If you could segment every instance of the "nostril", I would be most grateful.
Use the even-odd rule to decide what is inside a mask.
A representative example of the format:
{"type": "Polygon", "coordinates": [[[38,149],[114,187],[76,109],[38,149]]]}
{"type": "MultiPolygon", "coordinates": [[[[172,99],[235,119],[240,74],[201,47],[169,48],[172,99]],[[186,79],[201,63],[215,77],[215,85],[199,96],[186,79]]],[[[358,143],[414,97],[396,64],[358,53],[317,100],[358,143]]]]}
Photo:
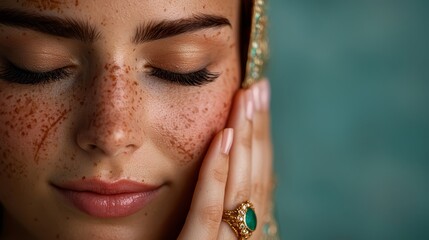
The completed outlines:
{"type": "Polygon", "coordinates": [[[138,138],[134,136],[132,132],[123,130],[121,126],[114,124],[110,125],[110,121],[109,123],[104,125],[102,129],[100,126],[91,126],[88,128],[82,128],[81,132],[78,132],[76,139],[78,146],[85,151],[95,153],[99,153],[110,156],[115,156],[121,154],[128,154],[132,153],[140,147],[140,143],[138,138]]]}

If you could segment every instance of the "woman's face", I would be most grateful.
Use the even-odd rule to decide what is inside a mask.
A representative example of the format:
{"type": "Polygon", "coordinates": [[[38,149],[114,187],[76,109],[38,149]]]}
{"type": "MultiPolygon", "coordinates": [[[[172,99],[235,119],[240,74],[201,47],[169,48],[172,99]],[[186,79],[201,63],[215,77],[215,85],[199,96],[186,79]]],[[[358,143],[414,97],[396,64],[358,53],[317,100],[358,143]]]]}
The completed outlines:
{"type": "Polygon", "coordinates": [[[227,119],[233,94],[239,85],[239,1],[208,0],[154,1],[129,0],[117,1],[95,0],[91,1],[65,0],[6,0],[0,2],[0,199],[4,209],[4,234],[21,234],[22,238],[57,239],[160,239],[174,236],[180,229],[188,209],[199,165],[214,134],[223,128],[227,119]]]}

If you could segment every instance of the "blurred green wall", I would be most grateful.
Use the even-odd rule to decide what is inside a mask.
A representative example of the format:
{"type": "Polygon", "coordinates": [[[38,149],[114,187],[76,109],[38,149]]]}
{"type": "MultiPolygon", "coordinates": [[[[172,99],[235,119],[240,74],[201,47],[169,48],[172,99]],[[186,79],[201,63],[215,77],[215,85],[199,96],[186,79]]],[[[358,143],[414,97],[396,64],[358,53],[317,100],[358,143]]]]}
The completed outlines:
{"type": "Polygon", "coordinates": [[[322,239],[385,239],[394,240],[429,239],[429,12],[429,1],[407,0],[269,0],[271,59],[268,69],[268,75],[272,83],[272,116],[276,166],[278,185],[276,197],[277,212],[282,239],[293,240],[322,239]]]}

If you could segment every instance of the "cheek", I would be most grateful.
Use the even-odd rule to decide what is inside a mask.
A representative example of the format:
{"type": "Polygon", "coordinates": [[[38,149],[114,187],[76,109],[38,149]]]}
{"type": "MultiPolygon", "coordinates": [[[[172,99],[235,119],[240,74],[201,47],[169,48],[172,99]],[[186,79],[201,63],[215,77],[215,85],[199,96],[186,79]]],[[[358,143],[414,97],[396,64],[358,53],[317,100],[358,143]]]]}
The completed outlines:
{"type": "MultiPolygon", "coordinates": [[[[28,169],[31,168],[31,174],[37,173],[37,166],[42,159],[46,159],[55,148],[58,141],[54,139],[58,132],[59,127],[66,119],[71,109],[55,101],[44,100],[37,100],[37,96],[43,93],[20,93],[14,94],[10,94],[1,94],[0,103],[1,108],[0,113],[0,133],[3,137],[0,140],[0,177],[17,178],[28,177],[29,172],[28,169]]],[[[14,90],[6,92],[14,92],[14,90]]]]}
{"type": "Polygon", "coordinates": [[[207,98],[203,102],[191,103],[187,106],[185,105],[182,110],[176,109],[176,106],[170,106],[171,113],[162,117],[162,120],[159,121],[162,125],[157,126],[159,133],[162,139],[162,143],[165,149],[169,149],[168,152],[173,153],[175,159],[181,164],[185,164],[192,160],[200,157],[204,151],[209,140],[224,126],[228,112],[228,103],[222,104],[214,102],[213,99],[207,98]],[[212,104],[210,104],[210,100],[213,100],[212,104]]]}
{"type": "Polygon", "coordinates": [[[185,165],[193,161],[198,161],[202,159],[211,140],[225,125],[227,120],[233,95],[238,85],[238,78],[227,78],[227,76],[209,85],[199,88],[191,93],[183,94],[179,97],[168,99],[169,105],[164,105],[166,110],[162,110],[162,114],[152,114],[159,117],[153,121],[156,125],[155,129],[157,137],[157,143],[159,147],[180,165],[185,165]]]}

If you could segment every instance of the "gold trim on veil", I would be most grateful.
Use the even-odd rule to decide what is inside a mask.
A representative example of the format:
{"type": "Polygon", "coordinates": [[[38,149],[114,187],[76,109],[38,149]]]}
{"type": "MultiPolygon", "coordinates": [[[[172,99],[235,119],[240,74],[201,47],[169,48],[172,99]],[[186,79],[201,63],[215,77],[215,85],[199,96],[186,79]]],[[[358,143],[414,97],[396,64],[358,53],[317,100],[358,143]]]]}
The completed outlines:
{"type": "Polygon", "coordinates": [[[266,0],[255,0],[253,8],[252,19],[249,43],[248,53],[245,76],[242,86],[243,88],[247,88],[255,82],[259,80],[263,77],[264,66],[268,57],[268,48],[267,33],[266,29],[267,27],[266,4],[266,0]]]}

